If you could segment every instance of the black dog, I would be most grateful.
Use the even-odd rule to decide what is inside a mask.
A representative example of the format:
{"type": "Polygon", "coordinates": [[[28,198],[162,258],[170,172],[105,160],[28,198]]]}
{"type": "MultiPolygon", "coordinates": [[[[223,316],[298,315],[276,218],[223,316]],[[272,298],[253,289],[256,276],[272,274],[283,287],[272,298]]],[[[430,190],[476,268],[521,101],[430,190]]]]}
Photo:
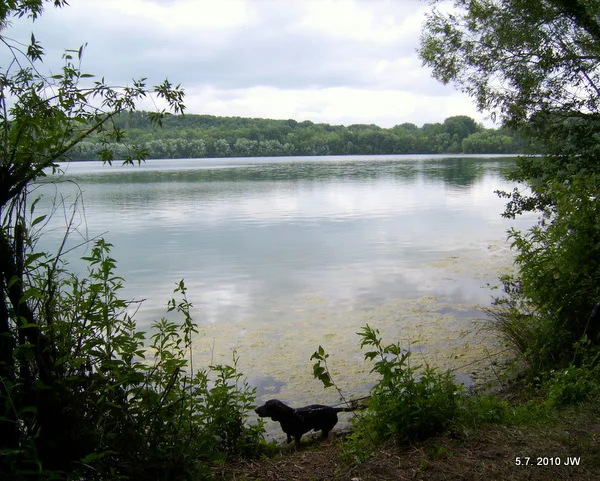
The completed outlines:
{"type": "Polygon", "coordinates": [[[350,407],[341,407],[339,408],[316,404],[311,405],[296,409],[291,407],[276,399],[271,399],[261,406],[257,407],[254,411],[261,417],[269,417],[273,420],[279,422],[283,431],[287,434],[287,443],[291,442],[293,437],[298,444],[302,435],[312,430],[317,431],[322,430],[322,438],[327,438],[328,434],[338,422],[337,412],[343,412],[352,411],[356,408],[350,407]]]}

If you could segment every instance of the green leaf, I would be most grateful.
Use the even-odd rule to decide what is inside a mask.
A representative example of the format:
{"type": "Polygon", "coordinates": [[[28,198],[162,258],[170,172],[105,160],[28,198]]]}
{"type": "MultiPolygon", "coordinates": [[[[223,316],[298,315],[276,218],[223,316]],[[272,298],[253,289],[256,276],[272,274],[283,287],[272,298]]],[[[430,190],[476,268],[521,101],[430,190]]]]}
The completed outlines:
{"type": "Polygon", "coordinates": [[[47,216],[45,215],[43,215],[38,217],[33,220],[31,225],[32,227],[45,220],[47,216]]]}
{"type": "Polygon", "coordinates": [[[29,254],[26,256],[25,263],[25,267],[28,267],[39,258],[46,257],[46,253],[42,252],[39,252],[35,253],[29,254]]]}
{"type": "Polygon", "coordinates": [[[19,300],[19,304],[23,304],[27,302],[29,299],[34,298],[43,299],[43,294],[36,288],[29,288],[24,292],[22,296],[19,300]]]}

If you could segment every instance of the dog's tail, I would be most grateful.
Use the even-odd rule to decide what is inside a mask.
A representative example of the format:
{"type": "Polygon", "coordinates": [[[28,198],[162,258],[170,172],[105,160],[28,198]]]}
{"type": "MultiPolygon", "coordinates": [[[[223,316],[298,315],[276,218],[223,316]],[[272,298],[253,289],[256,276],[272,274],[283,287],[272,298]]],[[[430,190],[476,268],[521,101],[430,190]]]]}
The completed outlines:
{"type": "Polygon", "coordinates": [[[349,407],[337,407],[332,409],[334,409],[336,413],[341,412],[351,412],[356,410],[360,408],[357,406],[351,406],[349,407]]]}
{"type": "Polygon", "coordinates": [[[352,412],[356,410],[366,409],[366,403],[370,396],[366,396],[366,397],[355,399],[345,403],[347,405],[342,407],[333,407],[338,412],[352,412]]]}

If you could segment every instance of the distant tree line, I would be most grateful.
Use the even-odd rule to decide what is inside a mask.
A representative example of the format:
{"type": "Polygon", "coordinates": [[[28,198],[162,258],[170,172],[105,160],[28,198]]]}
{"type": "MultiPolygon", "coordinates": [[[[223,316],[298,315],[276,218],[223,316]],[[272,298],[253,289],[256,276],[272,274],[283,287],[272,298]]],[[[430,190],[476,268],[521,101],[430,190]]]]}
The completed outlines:
{"type": "Polygon", "coordinates": [[[348,126],[302,121],[231,117],[220,117],[209,115],[172,115],[165,118],[161,127],[151,122],[149,112],[136,111],[121,114],[114,121],[115,127],[124,133],[128,143],[116,142],[109,146],[93,136],[77,145],[70,155],[72,160],[88,160],[100,158],[103,150],[109,147],[116,158],[126,158],[133,143],[150,158],[188,158],[223,157],[342,155],[359,154],[426,154],[463,153],[467,154],[520,153],[526,150],[526,142],[513,132],[506,129],[487,129],[467,116],[455,116],[447,118],[443,123],[426,123],[421,128],[411,123],[403,123],[388,129],[371,124],[356,124],[348,126]]]}

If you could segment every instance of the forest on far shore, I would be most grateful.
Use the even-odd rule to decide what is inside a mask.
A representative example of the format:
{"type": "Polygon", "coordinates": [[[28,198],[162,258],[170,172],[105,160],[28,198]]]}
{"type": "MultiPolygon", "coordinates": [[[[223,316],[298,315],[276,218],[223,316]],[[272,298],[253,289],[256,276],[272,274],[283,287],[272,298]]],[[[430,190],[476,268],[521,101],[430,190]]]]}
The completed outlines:
{"type": "Polygon", "coordinates": [[[169,115],[162,120],[162,127],[151,122],[151,114],[142,110],[126,113],[122,113],[113,119],[115,128],[121,130],[128,142],[105,144],[102,135],[91,136],[78,144],[69,154],[70,160],[91,160],[102,158],[102,151],[110,150],[115,158],[126,158],[131,144],[145,152],[147,158],[194,158],[276,156],[399,154],[515,154],[525,152],[528,144],[525,140],[506,128],[487,129],[468,116],[455,116],[447,118],[443,123],[427,123],[420,127],[412,123],[403,123],[390,128],[382,128],[374,124],[332,125],[308,121],[280,120],[187,114],[183,115],[169,115]]]}

